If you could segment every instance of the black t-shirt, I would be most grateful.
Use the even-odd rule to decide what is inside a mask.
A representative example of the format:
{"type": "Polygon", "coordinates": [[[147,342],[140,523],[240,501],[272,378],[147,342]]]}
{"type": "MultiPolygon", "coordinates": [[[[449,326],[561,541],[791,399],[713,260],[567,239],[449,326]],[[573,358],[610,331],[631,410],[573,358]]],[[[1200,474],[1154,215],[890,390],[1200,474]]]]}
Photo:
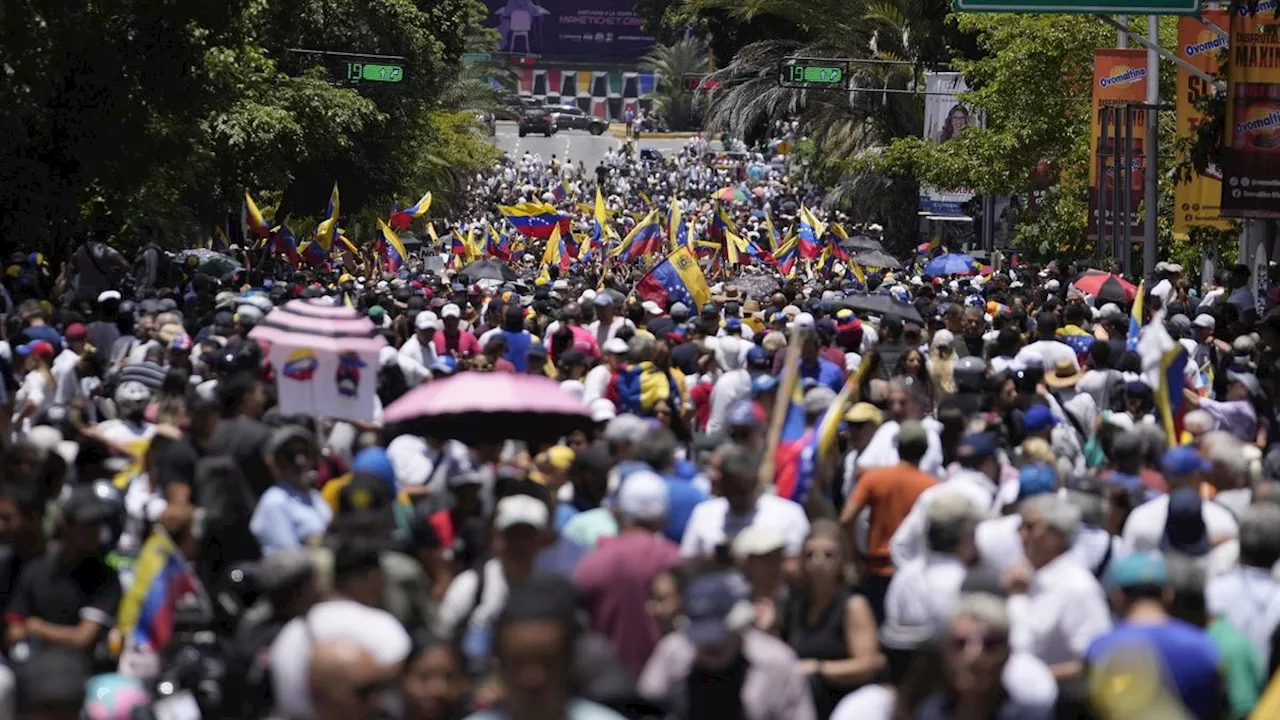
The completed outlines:
{"type": "Polygon", "coordinates": [[[116,572],[98,557],[84,560],[69,568],[62,559],[60,551],[55,549],[32,561],[23,570],[16,589],[5,610],[6,620],[12,623],[32,616],[56,625],[75,626],[83,619],[89,619],[108,627],[113,626],[122,595],[122,590],[116,572]]]}
{"type": "Polygon", "coordinates": [[[226,455],[232,457],[241,468],[256,497],[260,497],[274,483],[274,479],[264,460],[264,450],[271,433],[270,428],[262,422],[246,417],[237,417],[220,420],[210,442],[207,455],[226,455]]]}
{"type": "Polygon", "coordinates": [[[719,717],[728,718],[740,718],[746,716],[742,704],[742,691],[749,665],[745,657],[740,654],[738,660],[724,671],[712,672],[702,670],[694,666],[687,680],[688,709],[683,717],[691,719],[719,717]]]}

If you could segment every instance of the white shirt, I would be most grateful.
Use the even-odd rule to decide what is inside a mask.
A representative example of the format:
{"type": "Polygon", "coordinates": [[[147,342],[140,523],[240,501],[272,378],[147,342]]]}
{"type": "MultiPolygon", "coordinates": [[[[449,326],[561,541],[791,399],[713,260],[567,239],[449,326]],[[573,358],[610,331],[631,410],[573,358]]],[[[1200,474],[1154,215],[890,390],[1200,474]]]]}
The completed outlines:
{"type": "Polygon", "coordinates": [[[681,554],[687,557],[708,556],[714,554],[716,547],[730,540],[748,526],[758,526],[769,527],[781,535],[785,542],[785,553],[791,557],[799,555],[810,528],[810,524],[802,506],[790,500],[766,492],[759,496],[752,512],[742,515],[737,515],[730,512],[728,500],[722,497],[711,498],[698,504],[690,516],[681,544],[681,554]]]}
{"type": "Polygon", "coordinates": [[[1068,360],[1073,370],[1079,370],[1079,363],[1075,352],[1066,344],[1056,340],[1039,340],[1029,344],[1020,350],[1013,360],[1015,364],[1020,363],[1024,366],[1033,365],[1039,366],[1047,371],[1053,371],[1059,361],[1068,360]]]}
{"type": "Polygon", "coordinates": [[[68,405],[71,400],[82,393],[81,383],[75,369],[79,359],[79,355],[69,349],[64,349],[54,360],[50,369],[56,385],[53,401],[56,405],[68,405]]]}
{"type": "Polygon", "coordinates": [[[589,370],[583,380],[584,390],[582,401],[588,405],[593,401],[604,396],[608,388],[609,382],[612,376],[612,370],[607,363],[601,363],[589,370]]]}
{"type": "Polygon", "coordinates": [[[927,489],[918,497],[911,510],[895,532],[890,543],[890,554],[895,566],[901,569],[911,560],[924,554],[926,550],[925,536],[927,529],[927,509],[932,500],[941,493],[962,493],[982,511],[994,511],[998,489],[994,481],[978,471],[961,468],[954,473],[944,482],[927,489]]]}
{"type": "Polygon", "coordinates": [[[400,355],[410,358],[426,368],[430,368],[437,361],[437,354],[433,341],[423,346],[416,333],[401,346],[399,351],[400,355]]]}
{"type": "MultiPolygon", "coordinates": [[[[895,421],[887,421],[878,428],[864,450],[858,455],[857,468],[861,471],[877,468],[897,466],[900,461],[897,449],[897,437],[900,424],[895,421]]],[[[931,416],[921,421],[926,431],[928,445],[925,453],[918,466],[920,470],[936,477],[941,477],[943,470],[943,459],[941,443],[941,424],[931,416]]]]}
{"type": "Polygon", "coordinates": [[[53,404],[55,387],[50,387],[45,375],[39,372],[28,372],[23,377],[21,385],[15,394],[13,407],[15,419],[17,414],[28,401],[34,403],[35,411],[22,420],[13,430],[21,433],[25,433],[30,430],[36,417],[53,404]]]}
{"type": "MultiPolygon", "coordinates": [[[[1214,502],[1205,500],[1202,504],[1202,513],[1208,537],[1214,547],[1209,554],[1205,568],[1210,576],[1220,574],[1234,566],[1239,547],[1234,544],[1222,541],[1238,539],[1239,526],[1237,521],[1230,511],[1214,502]]],[[[1169,495],[1161,495],[1133,509],[1126,521],[1122,533],[1123,539],[1134,552],[1160,552],[1166,523],[1168,518],[1169,495]]]]}
{"type": "Polygon", "coordinates": [[[353,642],[371,654],[379,665],[389,666],[406,661],[411,649],[411,639],[401,623],[388,612],[347,600],[332,600],[317,604],[304,617],[291,620],[281,631],[271,646],[269,653],[269,664],[276,710],[287,720],[305,720],[315,716],[310,701],[308,674],[314,642],[341,639],[353,642]]]}
{"type": "Polygon", "coordinates": [[[451,632],[471,612],[469,628],[482,628],[492,625],[505,606],[509,593],[509,587],[499,558],[492,558],[484,564],[485,582],[482,596],[477,600],[476,595],[480,578],[475,569],[465,570],[452,581],[441,602],[439,613],[441,627],[451,632]]]}
{"type": "MultiPolygon", "coordinates": [[[[1024,558],[1024,550],[1019,532],[1021,524],[1021,515],[1016,513],[984,521],[978,524],[974,537],[976,547],[984,565],[1001,573],[1024,558]]],[[[1112,536],[1103,529],[1082,526],[1079,530],[1075,541],[1068,553],[1096,576],[1102,568],[1104,560],[1108,563],[1131,552],[1122,537],[1112,536]],[[1111,551],[1109,560],[1107,553],[1108,545],[1111,551]]]]}
{"type": "Polygon", "coordinates": [[[1173,290],[1173,286],[1168,278],[1161,280],[1155,284],[1149,292],[1152,296],[1159,297],[1163,302],[1167,302],[1168,297],[1173,290]]]}
{"type": "Polygon", "coordinates": [[[432,486],[433,491],[442,492],[449,475],[470,467],[470,457],[466,446],[456,441],[446,441],[441,450],[436,452],[424,439],[416,435],[402,434],[393,439],[387,446],[387,455],[395,473],[398,484],[402,487],[432,486]],[[440,462],[447,457],[447,462],[440,462]]]}
{"type": "Polygon", "coordinates": [[[601,341],[600,330],[601,320],[595,320],[587,326],[588,331],[596,338],[603,351],[603,343],[614,338],[619,330],[623,327],[630,327],[634,328],[634,324],[629,319],[619,316],[615,316],[608,327],[606,336],[601,341]]]}
{"type": "Polygon", "coordinates": [[[1207,581],[1205,592],[1205,598],[1208,610],[1212,614],[1224,617],[1252,641],[1261,654],[1263,666],[1268,666],[1271,654],[1272,636],[1280,622],[1280,582],[1273,578],[1269,570],[1248,566],[1240,566],[1207,581]]]}
{"type": "Polygon", "coordinates": [[[736,401],[749,397],[750,393],[752,380],[749,371],[742,369],[726,371],[716,380],[711,392],[709,401],[710,407],[706,430],[706,434],[713,434],[723,429],[728,411],[736,401]]]}
{"type": "Polygon", "coordinates": [[[887,590],[884,603],[885,618],[881,628],[881,641],[888,647],[905,650],[915,649],[927,642],[938,632],[945,628],[959,595],[968,570],[956,556],[929,551],[920,557],[914,558],[895,572],[887,590]]]}
{"type": "Polygon", "coordinates": [[[1034,655],[1050,666],[1083,658],[1091,642],[1112,628],[1111,616],[1104,590],[1096,578],[1070,554],[1063,554],[1032,574],[1028,594],[1012,596],[1008,601],[1011,648],[1034,655]]]}

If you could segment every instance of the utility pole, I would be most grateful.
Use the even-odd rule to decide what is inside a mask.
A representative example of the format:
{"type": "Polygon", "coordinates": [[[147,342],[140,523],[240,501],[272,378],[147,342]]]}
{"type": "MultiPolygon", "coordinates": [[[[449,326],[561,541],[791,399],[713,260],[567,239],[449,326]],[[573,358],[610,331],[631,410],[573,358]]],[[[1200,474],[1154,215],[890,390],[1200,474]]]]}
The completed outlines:
{"type": "MultiPolygon", "coordinates": [[[[1128,48],[1128,34],[1122,29],[1117,29],[1117,35],[1116,48],[1128,48]]],[[[1127,25],[1128,19],[1128,15],[1119,15],[1117,18],[1119,25],[1123,27],[1127,25]]]]}
{"type": "MultiPolygon", "coordinates": [[[[1161,101],[1159,91],[1159,69],[1160,57],[1153,48],[1149,46],[1147,60],[1147,136],[1145,172],[1145,192],[1144,197],[1145,211],[1143,261],[1144,265],[1143,270],[1144,275],[1153,271],[1157,255],[1158,187],[1158,114],[1161,101]]],[[[1158,16],[1148,16],[1148,27],[1147,32],[1150,46],[1156,46],[1159,42],[1158,16]]]]}

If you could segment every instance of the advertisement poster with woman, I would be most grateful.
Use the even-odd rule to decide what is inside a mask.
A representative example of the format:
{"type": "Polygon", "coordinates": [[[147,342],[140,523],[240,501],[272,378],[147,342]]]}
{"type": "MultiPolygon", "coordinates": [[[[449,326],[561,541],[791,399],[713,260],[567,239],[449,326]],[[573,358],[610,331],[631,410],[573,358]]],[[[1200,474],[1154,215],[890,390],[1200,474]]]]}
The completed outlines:
{"type": "MultiPolygon", "coordinates": [[[[937,143],[946,142],[954,138],[967,128],[983,126],[980,114],[959,101],[957,96],[968,91],[962,74],[954,72],[926,73],[924,136],[937,143]]],[[[920,198],[920,210],[931,215],[946,216],[965,216],[964,205],[973,198],[973,192],[965,187],[947,190],[922,186],[920,198]]]]}

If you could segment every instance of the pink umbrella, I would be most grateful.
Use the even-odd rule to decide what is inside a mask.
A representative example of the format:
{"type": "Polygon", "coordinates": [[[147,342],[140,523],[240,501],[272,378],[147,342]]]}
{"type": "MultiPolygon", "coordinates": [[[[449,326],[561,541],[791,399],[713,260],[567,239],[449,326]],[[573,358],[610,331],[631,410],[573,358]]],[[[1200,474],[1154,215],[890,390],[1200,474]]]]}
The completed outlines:
{"type": "Polygon", "coordinates": [[[501,372],[478,373],[466,372],[440,381],[430,382],[412,390],[385,408],[383,418],[386,423],[408,423],[423,435],[472,441],[498,441],[511,438],[524,439],[553,439],[590,426],[590,411],[580,398],[561,389],[558,382],[547,377],[501,372]]]}

